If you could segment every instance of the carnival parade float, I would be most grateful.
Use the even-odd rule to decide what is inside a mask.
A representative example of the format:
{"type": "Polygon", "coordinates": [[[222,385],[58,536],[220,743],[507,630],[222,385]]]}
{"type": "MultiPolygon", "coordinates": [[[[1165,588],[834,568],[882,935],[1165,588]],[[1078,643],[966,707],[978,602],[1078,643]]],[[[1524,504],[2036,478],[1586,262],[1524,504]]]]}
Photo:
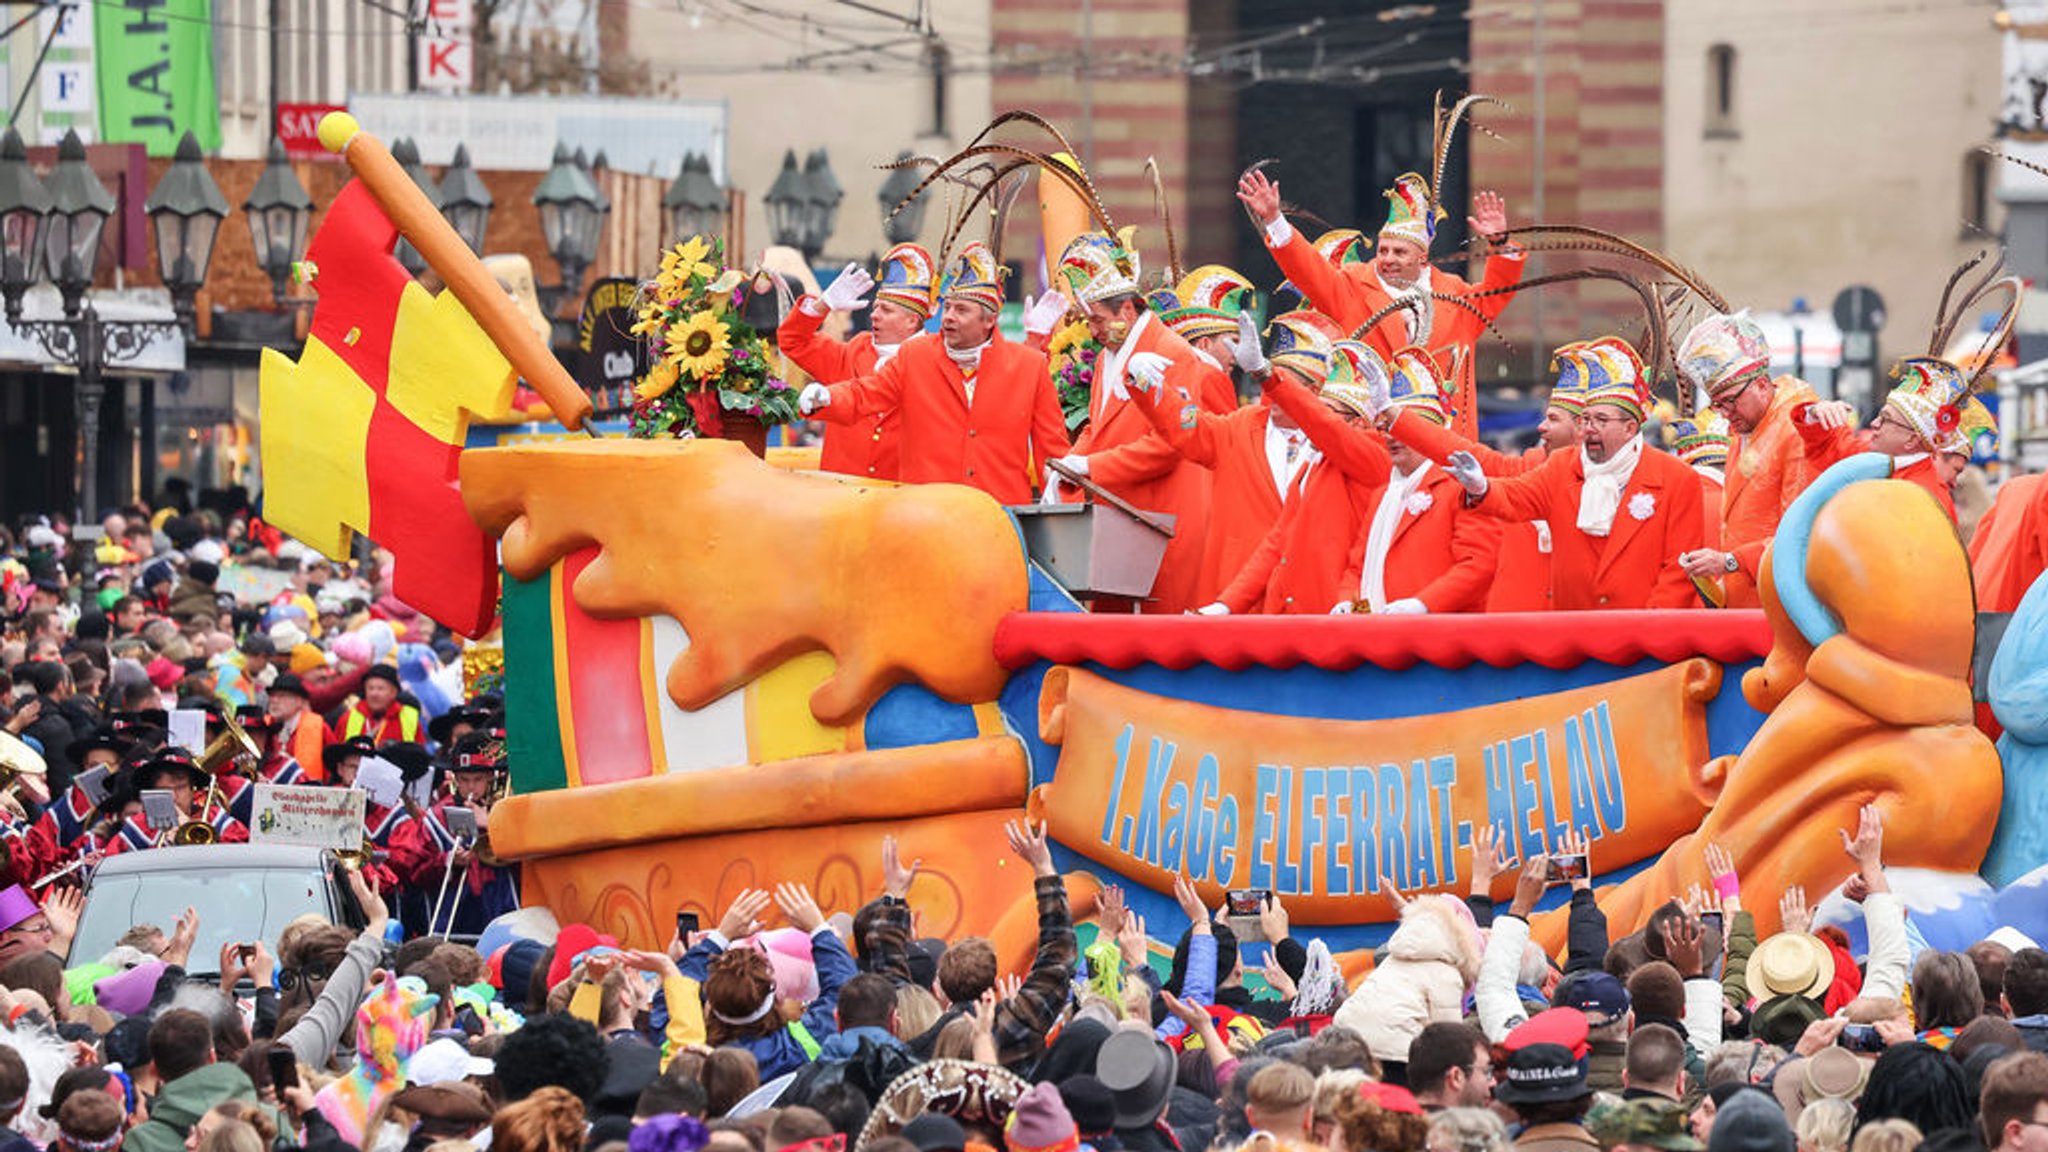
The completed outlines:
{"type": "MultiPolygon", "coordinates": [[[[1882,457],[1856,456],[1823,475],[1787,514],[1763,569],[1763,610],[1207,619],[1089,614],[1029,546],[1017,512],[965,486],[875,484],[768,463],[733,439],[581,436],[465,450],[470,420],[503,419],[520,376],[574,434],[591,409],[544,346],[370,135],[337,114],[321,136],[356,172],[306,254],[320,302],[301,361],[266,353],[262,396],[267,519],[334,556],[360,531],[396,555],[397,595],[466,636],[502,625],[512,793],[490,817],[492,851],[522,864],[522,899],[644,947],[664,944],[679,909],[712,923],[737,891],[787,879],[810,884],[822,906],[851,909],[875,895],[885,834],[923,861],[912,896],[925,935],[985,934],[1020,964],[1036,933],[1030,883],[1006,857],[1000,826],[1024,813],[1047,824],[1079,916],[1110,882],[1170,938],[1173,876],[1187,874],[1213,906],[1231,889],[1269,889],[1285,900],[1297,932],[1358,952],[1385,936],[1398,892],[1467,891],[1474,830],[1493,825],[1518,861],[1584,832],[1609,913],[1628,921],[1708,880],[1703,847],[1718,842],[1767,887],[1830,891],[1845,873],[1838,831],[1875,803],[1893,830],[1885,849],[1932,942],[1976,940],[1988,923],[2048,932],[2038,885],[2048,850],[2042,773],[2048,592],[2035,586],[1992,654],[1981,653],[1968,559],[1947,516],[1882,457]],[[401,234],[432,261],[448,289],[429,294],[389,254],[401,234]],[[1976,725],[1976,672],[2005,733],[1998,745],[1976,725]]],[[[697,421],[750,404],[688,385],[687,349],[645,387],[643,411],[697,421]]],[[[669,289],[731,294],[715,253],[693,248],[663,267],[669,289]]],[[[1537,932],[1561,948],[1560,917],[1537,932]]]]}

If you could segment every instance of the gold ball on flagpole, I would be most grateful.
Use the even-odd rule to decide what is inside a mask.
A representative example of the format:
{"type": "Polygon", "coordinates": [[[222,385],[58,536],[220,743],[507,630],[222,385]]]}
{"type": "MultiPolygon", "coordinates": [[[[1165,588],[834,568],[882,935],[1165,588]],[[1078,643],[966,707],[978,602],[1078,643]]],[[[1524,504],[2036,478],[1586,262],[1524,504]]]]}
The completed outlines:
{"type": "Polygon", "coordinates": [[[324,116],[318,125],[317,134],[321,144],[330,151],[338,154],[343,152],[349,141],[361,130],[358,121],[345,111],[334,111],[324,116]]]}

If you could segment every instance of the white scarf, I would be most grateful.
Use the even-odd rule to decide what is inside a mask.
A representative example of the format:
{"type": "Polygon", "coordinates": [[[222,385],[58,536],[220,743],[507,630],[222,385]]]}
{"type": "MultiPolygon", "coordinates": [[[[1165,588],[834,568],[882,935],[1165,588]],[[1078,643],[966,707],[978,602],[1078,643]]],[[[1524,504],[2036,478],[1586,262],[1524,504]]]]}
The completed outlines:
{"type": "Polygon", "coordinates": [[[1398,525],[1406,510],[1407,500],[1419,487],[1432,465],[1426,460],[1411,473],[1392,472],[1389,483],[1384,488],[1368,534],[1361,576],[1360,598],[1366,601],[1373,613],[1383,611],[1387,602],[1385,586],[1385,566],[1398,525]]]}
{"type": "Polygon", "coordinates": [[[1580,449],[1584,478],[1576,526],[1590,536],[1603,537],[1609,535],[1624,492],[1642,453],[1643,442],[1639,434],[1602,464],[1593,462],[1582,443],[1580,449]]]}
{"type": "Polygon", "coordinates": [[[974,399],[975,385],[974,374],[977,370],[983,354],[991,344],[991,339],[969,349],[956,349],[949,345],[944,345],[948,358],[959,367],[963,374],[963,387],[970,405],[974,399]]]}
{"type": "Polygon", "coordinates": [[[884,344],[876,343],[872,346],[877,355],[875,370],[879,370],[893,359],[902,344],[884,344]]]}
{"type": "Polygon", "coordinates": [[[1098,364],[1092,399],[1091,410],[1094,418],[1100,419],[1106,409],[1109,398],[1128,399],[1128,390],[1125,380],[1125,365],[1131,355],[1135,352],[1139,336],[1152,320],[1152,312],[1144,311],[1115,348],[1106,350],[1098,364]]]}
{"type": "Polygon", "coordinates": [[[1725,485],[1725,469],[1707,465],[1693,465],[1694,471],[1702,477],[1718,485],[1725,485]]]}
{"type": "Polygon", "coordinates": [[[1406,321],[1409,344],[1427,344],[1432,326],[1434,301],[1430,298],[1431,284],[1430,268],[1425,264],[1414,282],[1406,288],[1397,289],[1375,271],[1375,275],[1381,287],[1395,303],[1413,298],[1418,301],[1416,306],[1403,308],[1400,313],[1406,321]]]}

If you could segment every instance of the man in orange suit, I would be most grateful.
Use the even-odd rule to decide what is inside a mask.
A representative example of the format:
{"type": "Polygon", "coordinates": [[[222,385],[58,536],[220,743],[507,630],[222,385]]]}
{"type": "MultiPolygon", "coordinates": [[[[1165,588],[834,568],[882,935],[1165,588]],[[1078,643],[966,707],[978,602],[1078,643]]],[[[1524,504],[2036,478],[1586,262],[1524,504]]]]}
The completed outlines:
{"type": "Polygon", "coordinates": [[[1720,580],[1726,608],[1754,608],[1762,606],[1756,582],[1762,556],[1785,511],[1810,482],[1804,444],[1792,414],[1817,399],[1811,386],[1793,376],[1771,377],[1769,341],[1746,312],[1711,316],[1694,326],[1681,344],[1677,359],[1682,382],[1705,393],[1713,410],[1728,421],[1730,443],[1720,504],[1721,540],[1684,557],[1683,564],[1695,580],[1720,580]]]}
{"type": "MultiPolygon", "coordinates": [[[[1170,331],[1139,296],[1137,256],[1108,234],[1097,232],[1077,236],[1062,254],[1056,275],[1086,314],[1090,333],[1102,347],[1092,386],[1090,420],[1062,466],[1088,478],[1140,509],[1175,516],[1174,533],[1161,560],[1149,598],[1140,606],[1145,613],[1180,614],[1196,606],[1210,502],[1210,473],[1174,450],[1130,400],[1129,383],[1140,372],[1176,391],[1203,398],[1206,407],[1219,414],[1234,408],[1234,392],[1226,374],[1205,362],[1185,340],[1170,331]]],[[[1070,502],[1080,500],[1083,494],[1055,481],[1070,502]]]]}
{"type": "Polygon", "coordinates": [[[1698,596],[1678,557],[1701,547],[1703,514],[1700,478],[1689,468],[1669,454],[1647,448],[1640,433],[1650,398],[1647,377],[1632,349],[1615,337],[1592,342],[1628,350],[1628,356],[1607,365],[1609,372],[1588,390],[1578,452],[1551,456],[1541,467],[1522,476],[1490,479],[1471,452],[1452,453],[1446,464],[1480,511],[1508,520],[1545,519],[1552,527],[1551,606],[1559,610],[1692,607],[1698,596]]]}
{"type": "Polygon", "coordinates": [[[1267,399],[1307,431],[1322,429],[1306,448],[1290,445],[1290,456],[1302,462],[1289,482],[1280,518],[1216,601],[1200,610],[1203,615],[1325,613],[1356,584],[1346,574],[1352,543],[1370,515],[1370,494],[1386,482],[1392,464],[1376,438],[1335,436],[1330,427],[1354,420],[1367,427],[1373,405],[1368,381],[1386,370],[1368,346],[1350,341],[1342,350],[1329,340],[1329,320],[1313,312],[1295,312],[1276,318],[1271,325],[1274,346],[1263,383],[1267,399]]]}
{"type": "MultiPolygon", "coordinates": [[[[896,245],[882,258],[880,285],[859,264],[849,264],[819,296],[805,295],[782,321],[776,337],[779,349],[816,381],[828,384],[871,373],[894,356],[903,343],[919,333],[932,314],[938,277],[931,254],[920,245],[909,243],[896,245]],[[871,330],[844,341],[822,334],[820,325],[831,312],[851,312],[863,306],[871,289],[875,289],[870,318],[871,330]]],[[[878,412],[847,424],[827,427],[821,454],[822,470],[860,477],[893,480],[899,475],[899,423],[890,412],[878,412]]]]}
{"type": "MultiPolygon", "coordinates": [[[[1198,602],[1213,603],[1257,551],[1283,512],[1283,499],[1314,454],[1305,434],[1293,418],[1264,400],[1219,414],[1207,409],[1196,397],[1174,389],[1153,388],[1149,379],[1133,381],[1131,401],[1151,421],[1154,428],[1179,454],[1213,473],[1210,510],[1196,590],[1198,602]]],[[[1235,335],[1223,348],[1227,364],[1249,361],[1261,371],[1266,367],[1246,295],[1226,302],[1235,335]]],[[[1276,321],[1276,332],[1298,321],[1295,316],[1276,321]]],[[[1317,329],[1325,345],[1329,343],[1328,331],[1317,329]]]]}
{"type": "Polygon", "coordinates": [[[1818,401],[1795,409],[1791,416],[1805,444],[1807,470],[1815,478],[1838,461],[1862,452],[1877,452],[1893,457],[1893,478],[1913,482],[1932,494],[1952,521],[1957,517],[1951,490],[1970,454],[1970,430],[1992,424],[1988,412],[1974,394],[1965,371],[1945,359],[1923,356],[1904,359],[1892,370],[1898,382],[1889,392],[1877,416],[1862,432],[1853,431],[1854,409],[1843,401],[1818,401]]]}
{"type": "Polygon", "coordinates": [[[798,398],[804,412],[841,425],[877,412],[895,412],[901,424],[900,479],[912,483],[955,482],[977,487],[1006,504],[1030,503],[1040,463],[1071,451],[1063,416],[1044,354],[1032,348],[1002,340],[995,323],[1002,304],[1001,269],[985,244],[970,243],[949,267],[941,293],[944,302],[940,334],[921,334],[905,342],[895,356],[872,373],[831,385],[807,384],[798,398]]]}
{"type": "MultiPolygon", "coordinates": [[[[1517,476],[1537,469],[1551,456],[1576,451],[1589,380],[1608,375],[1607,359],[1627,359],[1611,349],[1592,349],[1589,341],[1566,344],[1555,351],[1550,370],[1557,373],[1538,427],[1539,443],[1517,455],[1502,453],[1401,408],[1392,408],[1378,418],[1390,437],[1410,446],[1424,457],[1440,465],[1455,451],[1472,452],[1489,476],[1517,476]]],[[[1543,519],[1504,523],[1498,558],[1499,578],[1492,580],[1484,610],[1490,613],[1540,611],[1549,608],[1549,569],[1553,544],[1551,526],[1543,519]]]]}
{"type": "MultiPolygon", "coordinates": [[[[1502,533],[1502,522],[1464,507],[1463,490],[1453,477],[1398,438],[1389,438],[1388,447],[1393,471],[1378,493],[1370,519],[1354,546],[1348,573],[1355,579],[1356,599],[1341,601],[1333,611],[1408,614],[1475,612],[1483,609],[1494,577],[1502,533]]],[[[1449,421],[1433,362],[1422,348],[1412,347],[1398,351],[1387,369],[1387,379],[1369,386],[1375,396],[1385,393],[1387,404],[1440,427],[1449,421]]],[[[1341,423],[1334,428],[1311,426],[1311,432],[1373,438],[1379,434],[1341,423]]]]}
{"type": "Polygon", "coordinates": [[[1349,334],[1397,300],[1409,305],[1385,316],[1363,337],[1384,359],[1400,348],[1418,344],[1447,366],[1454,429],[1469,438],[1476,434],[1477,410],[1472,359],[1476,342],[1489,322],[1507,306],[1513,292],[1474,296],[1467,307],[1438,301],[1437,296],[1464,296],[1514,287],[1523,275],[1524,255],[1509,243],[1505,204],[1497,194],[1484,191],[1475,196],[1469,227],[1495,249],[1477,286],[1429,264],[1429,250],[1442,212],[1422,175],[1406,172],[1387,192],[1390,214],[1379,234],[1377,255],[1368,263],[1336,266],[1320,254],[1281,215],[1279,185],[1255,169],[1241,177],[1237,195],[1264,230],[1267,244],[1284,274],[1313,304],[1349,334]]]}

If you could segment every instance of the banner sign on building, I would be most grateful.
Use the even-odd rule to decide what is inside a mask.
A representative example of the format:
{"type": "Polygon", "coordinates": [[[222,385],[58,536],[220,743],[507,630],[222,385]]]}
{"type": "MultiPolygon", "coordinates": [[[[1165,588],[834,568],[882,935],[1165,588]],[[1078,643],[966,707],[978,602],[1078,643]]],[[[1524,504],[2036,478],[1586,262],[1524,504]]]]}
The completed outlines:
{"type": "Polygon", "coordinates": [[[473,46],[474,13],[472,0],[426,0],[425,27],[416,44],[418,86],[421,91],[449,93],[469,92],[473,86],[475,62],[473,46]]]}
{"type": "Polygon", "coordinates": [[[295,159],[324,159],[338,162],[340,158],[326,149],[319,141],[317,131],[319,121],[331,112],[346,111],[345,106],[332,104],[300,103],[286,103],[277,105],[275,132],[288,157],[295,159]]]}
{"type": "Polygon", "coordinates": [[[93,6],[101,139],[107,143],[142,143],[150,156],[170,156],[184,132],[192,130],[203,150],[216,151],[222,143],[213,61],[211,5],[205,0],[122,0],[93,6]]]}

